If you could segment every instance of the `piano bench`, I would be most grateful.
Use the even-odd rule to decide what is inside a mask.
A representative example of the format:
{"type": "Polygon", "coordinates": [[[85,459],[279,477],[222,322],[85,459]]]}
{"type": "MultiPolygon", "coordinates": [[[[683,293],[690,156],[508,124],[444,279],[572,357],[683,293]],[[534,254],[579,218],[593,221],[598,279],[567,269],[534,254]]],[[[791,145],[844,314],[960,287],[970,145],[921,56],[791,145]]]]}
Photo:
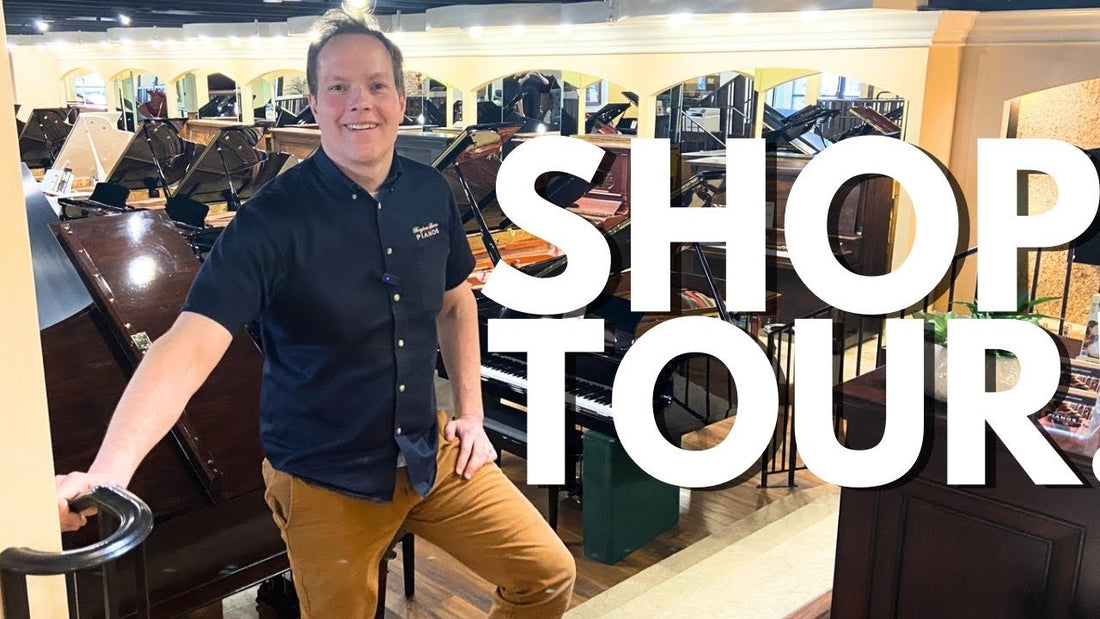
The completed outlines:
{"type": "MultiPolygon", "coordinates": [[[[499,464],[501,454],[506,451],[525,459],[527,453],[526,412],[496,403],[485,402],[484,419],[483,425],[486,433],[498,454],[497,464],[499,464]]],[[[558,505],[559,495],[564,487],[557,485],[547,485],[549,510],[548,521],[552,529],[556,530],[558,518],[558,505]]]]}
{"type": "Polygon", "coordinates": [[[412,597],[414,593],[415,563],[415,536],[411,533],[402,528],[397,532],[388,550],[383,557],[379,569],[378,600],[374,619],[382,619],[385,615],[385,604],[388,570],[388,564],[390,560],[396,558],[396,547],[400,542],[402,549],[402,560],[404,591],[405,597],[412,597]]]}
{"type": "MultiPolygon", "coordinates": [[[[412,597],[414,593],[415,547],[415,535],[401,528],[395,536],[380,563],[379,570],[378,592],[375,619],[381,619],[385,616],[388,562],[396,557],[396,547],[400,542],[402,549],[402,558],[404,589],[405,597],[412,597]]],[[[274,610],[278,617],[298,617],[298,598],[290,579],[284,578],[282,574],[278,574],[261,583],[257,592],[257,603],[274,610]]]]}

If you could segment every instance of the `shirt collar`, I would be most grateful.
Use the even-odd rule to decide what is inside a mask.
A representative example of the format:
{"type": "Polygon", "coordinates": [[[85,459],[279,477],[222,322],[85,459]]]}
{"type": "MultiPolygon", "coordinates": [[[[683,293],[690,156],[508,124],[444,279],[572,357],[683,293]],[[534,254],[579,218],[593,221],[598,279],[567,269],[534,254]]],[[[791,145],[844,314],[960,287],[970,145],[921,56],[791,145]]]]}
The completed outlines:
{"type": "MultiPolygon", "coordinates": [[[[346,189],[352,193],[366,191],[340,170],[323,149],[319,146],[312,158],[315,162],[321,174],[323,180],[328,184],[346,189]]],[[[402,174],[402,167],[400,159],[395,149],[388,175],[379,187],[379,191],[391,187],[402,174]]]]}

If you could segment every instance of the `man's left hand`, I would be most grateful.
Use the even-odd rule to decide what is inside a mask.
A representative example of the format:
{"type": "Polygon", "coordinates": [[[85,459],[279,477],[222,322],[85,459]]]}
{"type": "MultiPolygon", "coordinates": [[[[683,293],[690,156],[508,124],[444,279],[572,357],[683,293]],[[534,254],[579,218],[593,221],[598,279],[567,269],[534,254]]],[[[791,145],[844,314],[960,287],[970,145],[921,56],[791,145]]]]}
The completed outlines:
{"type": "Polygon", "coordinates": [[[486,463],[495,461],[497,457],[496,452],[485,433],[481,417],[460,416],[446,423],[445,430],[445,440],[452,441],[456,436],[460,439],[459,452],[455,472],[468,480],[486,463]]]}

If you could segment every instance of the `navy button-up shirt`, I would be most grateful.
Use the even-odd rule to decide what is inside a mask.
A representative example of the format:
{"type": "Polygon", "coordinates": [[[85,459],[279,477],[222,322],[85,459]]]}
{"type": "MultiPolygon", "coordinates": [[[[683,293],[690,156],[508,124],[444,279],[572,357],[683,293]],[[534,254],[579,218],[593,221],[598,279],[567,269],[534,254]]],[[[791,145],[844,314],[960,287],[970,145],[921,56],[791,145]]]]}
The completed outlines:
{"type": "Polygon", "coordinates": [[[398,454],[402,454],[415,490],[425,496],[434,482],[438,435],[434,383],[437,344],[436,323],[444,291],[463,283],[475,264],[452,193],[442,176],[430,167],[396,156],[376,199],[344,175],[322,151],[272,180],[242,207],[220,237],[197,276],[182,310],[206,315],[232,332],[258,318],[265,358],[260,405],[261,439],[272,467],[345,494],[381,501],[392,500],[398,454]]]}

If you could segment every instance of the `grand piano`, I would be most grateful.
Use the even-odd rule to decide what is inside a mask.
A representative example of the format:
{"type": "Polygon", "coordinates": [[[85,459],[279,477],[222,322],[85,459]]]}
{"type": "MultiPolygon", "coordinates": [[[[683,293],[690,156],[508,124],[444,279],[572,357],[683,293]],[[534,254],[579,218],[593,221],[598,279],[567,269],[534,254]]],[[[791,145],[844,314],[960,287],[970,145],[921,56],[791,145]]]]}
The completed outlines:
{"type": "Polygon", "coordinates": [[[73,127],[68,120],[69,110],[65,108],[35,108],[27,122],[23,125],[18,138],[21,161],[35,168],[50,168],[73,127]]]}
{"type": "MultiPolygon", "coordinates": [[[[54,464],[57,471],[86,470],[94,458],[117,401],[147,346],[169,328],[200,265],[190,247],[162,211],[133,211],[110,216],[59,222],[24,166],[24,186],[34,268],[51,433],[54,438],[54,464]]],[[[236,335],[225,357],[190,402],[169,436],[159,442],[137,470],[129,488],[146,501],[155,515],[155,526],[145,545],[153,617],[176,616],[251,586],[289,568],[283,545],[264,500],[259,464],[263,457],[258,436],[258,411],[261,353],[244,332],[236,335]]],[[[82,617],[102,616],[102,580],[98,572],[77,572],[71,593],[82,617]]],[[[122,601],[123,614],[134,609],[133,560],[125,557],[117,563],[122,589],[111,596],[122,601]]],[[[81,547],[95,541],[94,524],[62,538],[65,548],[81,547]]]]}
{"type": "Polygon", "coordinates": [[[259,136],[251,127],[235,126],[222,128],[210,144],[204,147],[184,140],[176,133],[173,124],[147,120],[139,130],[126,153],[110,176],[108,183],[98,185],[90,200],[60,200],[67,218],[123,212],[142,206],[149,208],[163,207],[178,229],[186,235],[196,253],[200,255],[209,250],[218,234],[244,200],[296,160],[284,153],[270,153],[256,148],[259,136]],[[160,188],[165,200],[156,204],[126,204],[125,197],[131,188],[151,186],[160,188]]]}
{"type": "MultiPolygon", "coordinates": [[[[673,293],[675,313],[663,316],[641,314],[629,311],[630,220],[629,215],[629,143],[621,139],[588,136],[608,152],[592,182],[564,174],[548,175],[535,189],[544,199],[585,217],[604,234],[612,253],[612,270],[605,293],[585,309],[585,316],[604,319],[606,351],[598,354],[570,355],[567,362],[565,491],[579,495],[578,465],[590,442],[600,445],[597,453],[619,453],[611,408],[611,386],[622,357],[637,337],[662,320],[677,315],[715,315],[730,320],[718,293],[720,280],[681,273],[679,280],[692,291],[673,293]]],[[[469,236],[479,258],[471,279],[476,291],[488,271],[502,259],[536,277],[549,277],[563,270],[567,259],[555,247],[512,227],[500,211],[491,188],[512,126],[485,126],[464,140],[457,140],[436,164],[459,186],[460,200],[474,230],[469,236]]],[[[584,514],[585,553],[611,563],[677,521],[677,489],[659,484],[618,456],[610,460],[588,453],[586,464],[589,485],[598,478],[600,491],[590,487],[584,514]],[[635,518],[630,525],[619,520],[639,500],[651,500],[650,516],[635,518]]],[[[655,421],[667,439],[677,445],[683,434],[733,415],[736,401],[732,380],[722,364],[703,356],[687,355],[668,364],[654,395],[655,421]]],[[[526,457],[526,421],[527,375],[525,355],[489,352],[486,347],[488,319],[504,317],[538,319],[509,310],[476,293],[481,337],[481,373],[486,432],[496,447],[526,457]]],[[[559,487],[548,487],[551,525],[556,526],[559,487]]],[[[700,248],[696,248],[700,261],[707,262],[700,248]]]]}
{"type": "MultiPolygon", "coordinates": [[[[827,305],[806,288],[796,274],[790,261],[785,238],[786,204],[791,188],[802,170],[819,150],[829,143],[810,131],[816,121],[832,115],[833,110],[822,110],[811,106],[791,116],[766,114],[768,130],[765,135],[768,141],[766,190],[768,263],[774,275],[774,289],[783,296],[776,318],[783,322],[803,317],[827,305]]],[[[870,276],[888,273],[891,255],[890,230],[894,212],[894,180],[888,177],[867,175],[852,179],[840,189],[829,210],[828,229],[831,247],[838,260],[853,272],[870,276]]],[[[686,153],[683,157],[686,176],[704,174],[705,182],[684,195],[684,204],[692,203],[702,206],[736,205],[736,181],[727,184],[725,177],[726,160],[724,153],[705,152],[695,156],[686,153]]],[[[724,276],[726,265],[715,248],[707,248],[717,276],[724,276]]]]}
{"type": "Polygon", "coordinates": [[[59,199],[64,218],[77,218],[89,215],[128,210],[132,191],[140,191],[138,200],[152,198],[163,205],[161,192],[170,196],[169,187],[182,179],[191,164],[202,152],[204,146],[182,139],[174,123],[160,119],[150,119],[142,122],[109,173],[105,182],[97,183],[89,199],[59,199]]]}

